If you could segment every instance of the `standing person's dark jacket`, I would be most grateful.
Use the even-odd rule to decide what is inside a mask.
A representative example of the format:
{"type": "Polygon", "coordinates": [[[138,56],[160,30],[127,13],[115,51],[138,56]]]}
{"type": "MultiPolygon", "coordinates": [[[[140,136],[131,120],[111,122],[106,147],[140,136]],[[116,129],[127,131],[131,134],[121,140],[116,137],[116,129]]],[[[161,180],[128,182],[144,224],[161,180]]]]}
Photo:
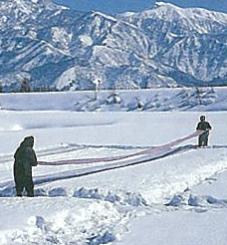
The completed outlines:
{"type": "Polygon", "coordinates": [[[209,123],[210,122],[205,121],[205,116],[202,115],[200,118],[200,122],[198,124],[196,128],[196,130],[199,130],[204,131],[199,135],[198,142],[198,146],[200,147],[209,145],[208,144],[209,130],[211,130],[212,129],[209,123]]]}
{"type": "Polygon", "coordinates": [[[208,131],[206,130],[211,130],[212,129],[209,123],[210,122],[204,121],[200,121],[198,124],[196,129],[199,130],[208,131]]]}
{"type": "Polygon", "coordinates": [[[34,196],[34,186],[32,178],[32,166],[37,166],[37,159],[34,149],[33,151],[34,141],[34,137],[30,136],[25,138],[16,151],[14,155],[15,160],[14,165],[14,180],[15,180],[17,196],[22,196],[22,193],[24,189],[24,187],[27,192],[27,196],[34,196]]]}

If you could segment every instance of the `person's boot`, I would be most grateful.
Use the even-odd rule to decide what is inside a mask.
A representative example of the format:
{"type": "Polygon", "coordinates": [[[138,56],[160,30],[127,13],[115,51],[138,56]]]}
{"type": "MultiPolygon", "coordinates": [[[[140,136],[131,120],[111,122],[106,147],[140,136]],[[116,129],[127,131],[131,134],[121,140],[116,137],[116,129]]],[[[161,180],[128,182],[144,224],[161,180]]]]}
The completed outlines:
{"type": "Polygon", "coordinates": [[[34,197],[34,190],[30,190],[27,192],[27,196],[30,197],[34,197]]]}
{"type": "Polygon", "coordinates": [[[22,193],[16,193],[17,198],[18,197],[22,197],[22,193]]]}
{"type": "Polygon", "coordinates": [[[23,188],[19,185],[18,185],[15,187],[16,191],[16,196],[18,197],[22,197],[23,195],[22,196],[23,188]]]}

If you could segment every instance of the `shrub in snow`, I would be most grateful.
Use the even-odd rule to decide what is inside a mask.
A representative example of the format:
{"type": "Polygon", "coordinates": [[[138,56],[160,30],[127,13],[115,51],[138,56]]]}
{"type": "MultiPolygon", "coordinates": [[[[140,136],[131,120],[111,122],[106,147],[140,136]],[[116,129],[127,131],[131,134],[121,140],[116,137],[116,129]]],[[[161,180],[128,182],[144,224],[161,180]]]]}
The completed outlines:
{"type": "Polygon", "coordinates": [[[98,189],[87,189],[83,187],[81,188],[80,189],[75,191],[73,195],[73,197],[86,198],[100,199],[104,199],[103,195],[101,195],[98,191],[98,189]]]}
{"type": "Polygon", "coordinates": [[[207,201],[206,198],[198,196],[197,196],[190,194],[188,201],[188,205],[193,206],[198,206],[202,207],[200,206],[205,206],[207,205],[207,201]]]}
{"type": "Polygon", "coordinates": [[[139,194],[133,193],[128,193],[130,192],[126,193],[126,198],[125,196],[124,202],[130,205],[135,207],[142,206],[147,206],[147,204],[144,198],[139,194]]]}
{"type": "Polygon", "coordinates": [[[142,206],[147,206],[147,204],[145,200],[140,194],[127,192],[128,193],[121,193],[121,195],[116,194],[109,191],[107,194],[101,194],[99,190],[97,189],[87,189],[83,187],[74,192],[73,197],[81,198],[85,198],[102,200],[114,203],[118,202],[124,205],[130,205],[135,207],[142,206]]]}
{"type": "Polygon", "coordinates": [[[206,199],[206,201],[210,204],[219,204],[224,202],[221,200],[219,200],[211,196],[207,196],[206,199]]]}
{"type": "Polygon", "coordinates": [[[184,109],[188,108],[192,108],[194,107],[203,105],[204,106],[214,103],[216,99],[216,95],[214,89],[212,88],[200,88],[196,87],[195,89],[187,90],[182,90],[175,96],[181,98],[180,103],[178,106],[178,108],[184,108],[184,109]]]}
{"type": "Polygon", "coordinates": [[[109,192],[108,193],[104,200],[106,201],[113,202],[111,203],[119,202],[120,201],[120,197],[117,195],[113,193],[109,192]]]}
{"type": "Polygon", "coordinates": [[[129,103],[124,106],[126,106],[128,111],[141,110],[145,109],[144,108],[144,103],[137,98],[132,98],[129,102],[129,103]]]}
{"type": "Polygon", "coordinates": [[[183,200],[183,197],[180,195],[174,195],[172,199],[171,198],[170,202],[165,205],[168,206],[172,206],[176,207],[181,205],[183,200]]]}
{"type": "Polygon", "coordinates": [[[108,104],[119,104],[123,101],[122,100],[119,95],[118,95],[115,93],[111,94],[111,95],[107,97],[106,102],[108,104]]]}
{"type": "Polygon", "coordinates": [[[211,196],[195,196],[191,194],[189,197],[188,202],[189,205],[192,206],[207,206],[207,204],[213,205],[214,204],[218,204],[222,205],[227,203],[227,199],[226,201],[224,200],[219,200],[211,196]]]}
{"type": "Polygon", "coordinates": [[[48,192],[48,196],[53,197],[63,196],[67,196],[67,194],[64,188],[58,187],[59,188],[54,188],[48,192]]]}
{"type": "Polygon", "coordinates": [[[91,245],[95,245],[106,244],[114,241],[117,238],[113,235],[115,234],[113,234],[108,231],[104,232],[103,234],[99,234],[96,236],[89,238],[88,239],[89,242],[86,244],[91,245]]]}
{"type": "Polygon", "coordinates": [[[34,191],[34,195],[37,196],[47,196],[47,194],[45,190],[41,188],[36,189],[34,191]]]}
{"type": "Polygon", "coordinates": [[[188,201],[188,205],[193,206],[200,206],[201,200],[200,198],[191,194],[190,195],[188,201]]]}

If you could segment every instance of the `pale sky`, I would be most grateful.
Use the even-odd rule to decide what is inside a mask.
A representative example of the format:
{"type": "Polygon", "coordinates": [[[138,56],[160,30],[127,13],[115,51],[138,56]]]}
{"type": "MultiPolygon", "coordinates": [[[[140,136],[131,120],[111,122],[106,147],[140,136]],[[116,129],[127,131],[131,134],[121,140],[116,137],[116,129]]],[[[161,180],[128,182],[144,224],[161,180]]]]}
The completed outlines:
{"type": "MultiPolygon", "coordinates": [[[[57,3],[66,5],[71,7],[76,10],[85,11],[95,10],[107,13],[117,13],[129,11],[140,11],[144,9],[151,8],[156,0],[53,0],[57,3]]],[[[227,0],[161,0],[164,2],[170,2],[183,7],[201,7],[205,8],[219,11],[227,13],[227,0]]]]}

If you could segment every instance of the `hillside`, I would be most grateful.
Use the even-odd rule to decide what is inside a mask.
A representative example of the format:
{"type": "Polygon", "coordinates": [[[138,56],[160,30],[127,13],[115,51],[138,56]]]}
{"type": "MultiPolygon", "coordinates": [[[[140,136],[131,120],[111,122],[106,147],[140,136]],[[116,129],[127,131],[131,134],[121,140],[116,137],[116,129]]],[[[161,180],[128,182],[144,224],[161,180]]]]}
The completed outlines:
{"type": "Polygon", "coordinates": [[[21,80],[26,77],[30,80],[33,89],[50,88],[60,90],[81,90],[94,89],[98,80],[102,89],[132,89],[161,87],[202,86],[214,85],[223,86],[227,85],[227,14],[195,8],[183,9],[171,4],[157,2],[153,9],[137,13],[126,13],[114,16],[110,16],[99,12],[93,12],[83,13],[55,4],[50,0],[2,0],[0,4],[0,33],[1,37],[0,46],[0,79],[4,91],[14,91],[19,89],[21,80]]]}

